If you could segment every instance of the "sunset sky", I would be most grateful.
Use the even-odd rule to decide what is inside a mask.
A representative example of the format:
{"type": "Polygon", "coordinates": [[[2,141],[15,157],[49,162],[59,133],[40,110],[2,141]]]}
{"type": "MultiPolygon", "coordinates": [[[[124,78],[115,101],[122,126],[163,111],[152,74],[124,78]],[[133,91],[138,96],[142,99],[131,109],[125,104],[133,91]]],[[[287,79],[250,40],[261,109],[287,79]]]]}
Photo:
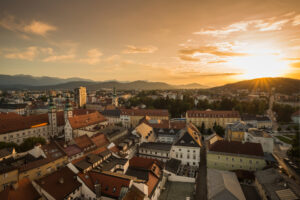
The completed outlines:
{"type": "Polygon", "coordinates": [[[210,86],[218,85],[239,80],[261,77],[288,77],[300,79],[300,0],[165,0],[25,0],[1,0],[0,5],[0,74],[26,74],[36,76],[51,76],[64,78],[73,77],[87,78],[97,81],[113,80],[126,81],[140,80],[159,81],[175,84],[197,83],[210,86]]]}

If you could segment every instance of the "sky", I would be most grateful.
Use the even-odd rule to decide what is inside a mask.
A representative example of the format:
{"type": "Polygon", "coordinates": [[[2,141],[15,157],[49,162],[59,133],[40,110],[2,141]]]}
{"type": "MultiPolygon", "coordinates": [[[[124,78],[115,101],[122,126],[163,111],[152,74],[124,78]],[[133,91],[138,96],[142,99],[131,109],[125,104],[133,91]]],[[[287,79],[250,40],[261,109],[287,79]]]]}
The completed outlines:
{"type": "Polygon", "coordinates": [[[287,77],[300,79],[300,0],[294,0],[120,0],[0,0],[0,73],[9,75],[22,74],[37,76],[48,76],[64,78],[78,77],[100,81],[112,80],[125,81],[143,80],[164,82],[172,84],[180,84],[197,83],[208,86],[215,86],[246,79],[265,77],[287,77]]]}

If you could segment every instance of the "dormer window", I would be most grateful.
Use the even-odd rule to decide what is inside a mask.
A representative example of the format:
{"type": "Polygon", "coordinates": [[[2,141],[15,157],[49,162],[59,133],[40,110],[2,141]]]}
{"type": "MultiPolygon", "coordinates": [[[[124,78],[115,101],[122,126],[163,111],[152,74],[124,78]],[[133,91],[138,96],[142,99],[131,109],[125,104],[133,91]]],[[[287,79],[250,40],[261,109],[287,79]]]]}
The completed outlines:
{"type": "Polygon", "coordinates": [[[116,187],[114,187],[112,192],[115,193],[116,191],[116,187]]]}
{"type": "Polygon", "coordinates": [[[181,144],[185,143],[184,140],[181,140],[180,142],[181,144]]]}
{"type": "Polygon", "coordinates": [[[194,141],[189,142],[192,144],[194,144],[194,141]]]}

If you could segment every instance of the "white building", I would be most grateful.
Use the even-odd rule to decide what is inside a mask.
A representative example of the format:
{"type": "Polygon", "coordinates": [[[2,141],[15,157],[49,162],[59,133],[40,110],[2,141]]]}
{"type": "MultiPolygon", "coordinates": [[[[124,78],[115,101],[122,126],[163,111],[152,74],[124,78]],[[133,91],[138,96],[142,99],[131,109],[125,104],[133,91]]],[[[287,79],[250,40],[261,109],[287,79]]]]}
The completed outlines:
{"type": "Polygon", "coordinates": [[[179,138],[175,142],[172,147],[171,152],[171,158],[173,158],[181,160],[183,165],[194,166],[199,166],[200,158],[200,149],[202,146],[201,139],[202,137],[199,131],[192,123],[188,124],[185,130],[186,131],[181,132],[179,138]]]}
{"type": "Polygon", "coordinates": [[[255,143],[259,143],[262,145],[263,151],[264,152],[271,153],[272,155],[274,146],[274,141],[272,137],[267,133],[263,131],[256,129],[249,129],[248,132],[245,132],[244,137],[244,141],[249,142],[255,143]]]}

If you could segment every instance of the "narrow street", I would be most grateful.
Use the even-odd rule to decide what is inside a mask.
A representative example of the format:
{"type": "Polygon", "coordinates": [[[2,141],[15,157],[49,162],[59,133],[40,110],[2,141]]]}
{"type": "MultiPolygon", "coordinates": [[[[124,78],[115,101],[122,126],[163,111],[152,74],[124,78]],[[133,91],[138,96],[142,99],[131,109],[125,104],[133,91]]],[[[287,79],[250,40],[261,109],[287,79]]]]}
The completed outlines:
{"type": "Polygon", "coordinates": [[[196,189],[195,200],[207,200],[207,169],[206,152],[206,148],[204,144],[202,148],[201,147],[200,158],[200,162],[198,175],[196,181],[196,189]]]}

